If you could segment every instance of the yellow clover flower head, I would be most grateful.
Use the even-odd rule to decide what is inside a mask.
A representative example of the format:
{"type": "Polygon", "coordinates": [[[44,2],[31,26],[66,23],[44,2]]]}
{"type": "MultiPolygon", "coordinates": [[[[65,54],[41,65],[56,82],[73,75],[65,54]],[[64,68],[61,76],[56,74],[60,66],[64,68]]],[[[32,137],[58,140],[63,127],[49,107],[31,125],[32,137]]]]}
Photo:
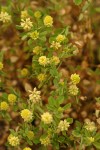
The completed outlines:
{"type": "Polygon", "coordinates": [[[48,112],[46,112],[42,114],[41,117],[41,121],[45,122],[44,123],[44,124],[48,124],[52,123],[53,119],[52,115],[48,112]]]}
{"type": "Polygon", "coordinates": [[[71,85],[69,88],[69,93],[72,95],[76,96],[77,95],[79,91],[76,85],[71,85]]]}
{"type": "Polygon", "coordinates": [[[71,76],[71,80],[73,84],[78,84],[80,81],[80,76],[79,75],[75,73],[76,74],[72,74],[71,76]]]}
{"type": "Polygon", "coordinates": [[[56,37],[56,41],[60,43],[64,41],[65,40],[65,36],[61,34],[60,34],[56,37]]]}
{"type": "Polygon", "coordinates": [[[92,143],[94,142],[94,138],[92,137],[88,137],[89,142],[92,143]]]}
{"type": "Polygon", "coordinates": [[[61,62],[60,61],[59,57],[55,56],[53,56],[51,60],[51,62],[52,62],[56,65],[57,65],[61,62]]]}
{"type": "Polygon", "coordinates": [[[47,57],[46,56],[42,56],[40,57],[39,57],[38,61],[40,65],[45,66],[47,65],[48,61],[47,57]]]}
{"type": "Polygon", "coordinates": [[[50,27],[53,25],[53,18],[51,16],[47,15],[44,19],[43,21],[45,26],[50,27]]]}
{"type": "Polygon", "coordinates": [[[4,101],[0,103],[0,108],[1,110],[5,110],[5,112],[8,108],[9,107],[7,102],[4,101]]]}
{"type": "Polygon", "coordinates": [[[85,124],[84,128],[91,132],[96,131],[97,128],[96,127],[94,122],[89,121],[88,120],[85,124]]]}
{"type": "Polygon", "coordinates": [[[36,11],[34,14],[34,17],[38,19],[42,16],[41,12],[40,11],[36,11]]]}
{"type": "Polygon", "coordinates": [[[27,136],[31,141],[34,137],[34,132],[32,131],[28,131],[27,136]]]}
{"type": "Polygon", "coordinates": [[[44,81],[46,79],[46,75],[42,73],[37,76],[37,77],[40,82],[44,81]]]}
{"type": "Polygon", "coordinates": [[[55,49],[58,50],[61,46],[62,45],[58,42],[54,41],[52,42],[50,47],[55,49]]]}
{"type": "Polygon", "coordinates": [[[47,146],[51,143],[50,138],[48,136],[45,138],[40,138],[40,141],[42,145],[47,146]]]}
{"type": "Polygon", "coordinates": [[[27,10],[23,10],[22,12],[21,10],[21,19],[25,19],[29,17],[27,10]]]}
{"type": "Polygon", "coordinates": [[[32,30],[31,29],[33,25],[31,20],[29,19],[31,18],[27,18],[25,19],[21,19],[21,27],[26,31],[32,30]]]}
{"type": "Polygon", "coordinates": [[[0,21],[4,22],[2,23],[7,23],[11,22],[11,14],[10,16],[7,12],[1,11],[0,16],[0,21]]]}
{"type": "Polygon", "coordinates": [[[24,120],[26,122],[31,121],[33,116],[32,117],[32,112],[30,110],[26,109],[25,109],[21,111],[21,116],[24,120]]]}
{"type": "Polygon", "coordinates": [[[17,136],[13,136],[11,133],[8,137],[8,141],[10,145],[15,147],[19,145],[20,143],[20,141],[18,137],[17,136]]]}
{"type": "Polygon", "coordinates": [[[63,131],[67,131],[70,125],[70,123],[65,120],[61,120],[58,125],[58,129],[57,130],[58,132],[63,131]]]}
{"type": "Polygon", "coordinates": [[[21,76],[24,77],[28,76],[29,72],[27,68],[23,68],[21,71],[21,76]]]}
{"type": "Polygon", "coordinates": [[[40,46],[36,46],[35,48],[34,46],[33,53],[37,55],[41,53],[42,51],[42,47],[40,46]]]}
{"type": "Polygon", "coordinates": [[[8,102],[13,105],[16,101],[17,100],[17,96],[13,94],[9,94],[8,97],[8,102]]]}
{"type": "Polygon", "coordinates": [[[31,148],[27,147],[22,150],[33,150],[31,148]]]}
{"type": "Polygon", "coordinates": [[[38,39],[39,37],[39,32],[36,31],[38,30],[35,31],[30,33],[30,37],[34,40],[38,39]]]}
{"type": "Polygon", "coordinates": [[[0,62],[0,70],[4,69],[3,68],[3,64],[4,63],[0,62]]]}

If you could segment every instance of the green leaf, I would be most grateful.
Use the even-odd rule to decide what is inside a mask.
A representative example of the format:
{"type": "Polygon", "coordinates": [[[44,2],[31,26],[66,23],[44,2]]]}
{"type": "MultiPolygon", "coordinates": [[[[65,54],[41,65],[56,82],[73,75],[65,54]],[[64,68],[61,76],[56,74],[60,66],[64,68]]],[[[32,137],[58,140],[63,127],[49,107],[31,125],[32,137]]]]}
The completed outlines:
{"type": "Polygon", "coordinates": [[[66,120],[68,121],[66,122],[73,123],[73,118],[67,118],[66,120]]]}
{"type": "Polygon", "coordinates": [[[66,104],[63,108],[65,110],[69,109],[71,107],[71,103],[66,104]]]}
{"type": "Polygon", "coordinates": [[[81,134],[76,130],[75,130],[72,132],[73,136],[77,137],[81,137],[81,134]]]}
{"type": "Polygon", "coordinates": [[[96,141],[100,140],[100,133],[97,133],[94,138],[95,138],[95,142],[96,141]]]}
{"type": "Polygon", "coordinates": [[[96,150],[100,150],[100,142],[94,142],[93,145],[98,149],[96,150]]]}
{"type": "Polygon", "coordinates": [[[80,5],[82,2],[82,0],[74,0],[74,2],[76,5],[80,5]]]}
{"type": "Polygon", "coordinates": [[[3,57],[4,53],[2,50],[0,53],[0,62],[2,62],[3,61],[3,57]]]}

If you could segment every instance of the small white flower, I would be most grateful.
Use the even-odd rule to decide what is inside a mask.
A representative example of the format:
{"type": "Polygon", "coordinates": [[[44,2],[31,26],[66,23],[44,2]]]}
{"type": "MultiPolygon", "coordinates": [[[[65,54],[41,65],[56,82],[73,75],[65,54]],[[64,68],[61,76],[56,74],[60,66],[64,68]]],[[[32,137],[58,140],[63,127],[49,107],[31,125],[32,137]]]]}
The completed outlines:
{"type": "Polygon", "coordinates": [[[29,31],[32,27],[33,25],[31,20],[29,19],[31,18],[27,18],[24,20],[25,19],[21,19],[21,26],[24,30],[29,31]]]}
{"type": "Polygon", "coordinates": [[[6,12],[1,11],[0,16],[0,21],[3,21],[1,22],[6,23],[11,22],[11,15],[10,15],[6,12]]]}
{"type": "Polygon", "coordinates": [[[30,92],[29,99],[29,100],[33,102],[34,104],[39,102],[41,99],[41,95],[40,97],[41,92],[39,91],[38,91],[35,87],[33,91],[28,91],[30,92]]]}
{"type": "Polygon", "coordinates": [[[65,120],[61,120],[58,125],[58,129],[57,130],[58,132],[63,131],[67,131],[70,125],[70,123],[65,120]]]}

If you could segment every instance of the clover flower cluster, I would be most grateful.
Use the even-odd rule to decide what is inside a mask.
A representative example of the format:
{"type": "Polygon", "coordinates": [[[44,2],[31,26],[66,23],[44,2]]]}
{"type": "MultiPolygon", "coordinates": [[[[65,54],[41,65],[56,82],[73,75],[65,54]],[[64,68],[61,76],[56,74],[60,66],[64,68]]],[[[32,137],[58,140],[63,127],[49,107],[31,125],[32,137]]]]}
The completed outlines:
{"type": "Polygon", "coordinates": [[[48,112],[46,112],[42,114],[41,117],[41,121],[45,123],[43,124],[48,124],[52,123],[53,119],[52,115],[48,112]]]}
{"type": "Polygon", "coordinates": [[[46,15],[43,21],[45,26],[50,27],[53,25],[53,18],[51,16],[47,15],[47,17],[46,15]]]}
{"type": "Polygon", "coordinates": [[[42,73],[37,76],[37,77],[40,82],[44,81],[46,79],[46,75],[42,73]]]}
{"type": "Polygon", "coordinates": [[[70,125],[70,123],[65,120],[61,120],[58,125],[57,132],[63,131],[67,131],[70,125]]]}
{"type": "Polygon", "coordinates": [[[33,116],[32,117],[32,112],[30,110],[26,109],[25,109],[21,111],[21,117],[25,120],[23,121],[27,122],[31,121],[33,116]]]}
{"type": "Polygon", "coordinates": [[[0,103],[0,110],[6,110],[4,111],[8,110],[9,106],[7,102],[3,101],[0,103]]]}
{"type": "Polygon", "coordinates": [[[40,46],[36,46],[35,48],[34,46],[33,53],[37,55],[41,53],[42,51],[42,47],[40,46]]]}
{"type": "Polygon", "coordinates": [[[47,146],[51,143],[50,138],[48,136],[45,138],[40,138],[40,141],[42,145],[47,146]]]}
{"type": "Polygon", "coordinates": [[[27,18],[23,19],[22,17],[21,22],[21,26],[24,30],[28,31],[32,29],[31,28],[33,27],[33,24],[30,18],[27,18]]]}
{"type": "Polygon", "coordinates": [[[36,30],[30,33],[29,32],[29,36],[34,40],[37,40],[39,37],[39,32],[36,30]]]}
{"type": "Polygon", "coordinates": [[[3,68],[3,64],[4,63],[0,62],[0,70],[4,69],[3,68]]]}
{"type": "Polygon", "coordinates": [[[8,102],[12,105],[16,102],[17,98],[18,97],[14,94],[9,94],[8,97],[8,102]]]}
{"type": "Polygon", "coordinates": [[[97,128],[96,127],[94,122],[89,121],[88,120],[85,124],[84,128],[91,132],[96,131],[97,128]]]}
{"type": "Polygon", "coordinates": [[[0,21],[4,23],[8,23],[11,22],[11,14],[10,16],[7,12],[1,11],[0,16],[0,21]]]}
{"type": "Polygon", "coordinates": [[[45,67],[49,62],[49,59],[45,56],[40,56],[38,60],[39,64],[45,67]]]}
{"type": "Polygon", "coordinates": [[[20,144],[20,140],[19,140],[18,136],[15,136],[11,134],[8,136],[8,141],[10,145],[15,147],[19,145],[20,144]]]}
{"type": "Polygon", "coordinates": [[[50,47],[55,49],[58,50],[61,46],[62,45],[58,42],[54,41],[52,42],[50,47]]]}
{"type": "Polygon", "coordinates": [[[33,104],[38,103],[41,99],[41,95],[40,97],[41,92],[39,91],[35,88],[34,87],[33,91],[28,91],[30,92],[29,97],[29,99],[33,104]]]}

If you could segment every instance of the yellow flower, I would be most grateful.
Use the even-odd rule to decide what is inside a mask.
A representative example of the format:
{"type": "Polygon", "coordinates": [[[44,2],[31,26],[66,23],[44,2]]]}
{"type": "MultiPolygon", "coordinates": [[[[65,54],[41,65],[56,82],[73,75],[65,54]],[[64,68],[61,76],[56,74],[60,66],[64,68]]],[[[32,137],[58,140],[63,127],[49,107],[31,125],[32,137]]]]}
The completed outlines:
{"type": "Polygon", "coordinates": [[[47,65],[48,61],[49,60],[45,57],[47,56],[43,56],[39,57],[38,61],[40,65],[44,66],[47,65]]]}
{"type": "Polygon", "coordinates": [[[20,142],[18,137],[17,136],[13,136],[11,133],[8,137],[8,141],[11,146],[18,146],[20,142]]]}
{"type": "Polygon", "coordinates": [[[1,11],[0,16],[0,21],[4,22],[2,23],[7,23],[11,22],[11,16],[6,12],[1,11]]]}
{"type": "Polygon", "coordinates": [[[52,62],[56,65],[57,65],[61,62],[60,61],[59,57],[55,56],[53,56],[51,60],[51,62],[52,62]]]}
{"type": "Polygon", "coordinates": [[[31,29],[33,25],[30,19],[31,18],[27,18],[25,19],[21,19],[21,26],[24,30],[28,31],[31,30],[31,29]]]}
{"type": "Polygon", "coordinates": [[[31,121],[31,120],[33,116],[32,117],[32,112],[30,110],[26,109],[25,109],[21,111],[21,116],[24,120],[26,122],[31,121]]]}
{"type": "Polygon", "coordinates": [[[36,31],[38,30],[35,31],[30,33],[30,37],[34,40],[38,39],[39,37],[39,32],[36,31]]]}
{"type": "Polygon", "coordinates": [[[3,64],[4,63],[0,62],[0,70],[4,69],[3,68],[3,64]]]}
{"type": "Polygon", "coordinates": [[[21,19],[25,19],[29,17],[27,10],[23,10],[25,11],[21,11],[21,19]]]}
{"type": "Polygon", "coordinates": [[[69,122],[68,123],[65,119],[64,121],[62,120],[61,120],[58,125],[58,129],[57,130],[58,132],[63,131],[67,131],[70,125],[69,122]]]}
{"type": "Polygon", "coordinates": [[[97,129],[94,122],[89,121],[88,120],[85,124],[84,128],[91,132],[95,131],[97,129]]]}
{"type": "Polygon", "coordinates": [[[0,103],[0,108],[1,110],[5,110],[5,112],[8,108],[9,107],[7,102],[4,101],[0,103]]]}
{"type": "Polygon", "coordinates": [[[27,147],[22,150],[33,150],[31,148],[27,147]]]}
{"type": "Polygon", "coordinates": [[[72,74],[71,76],[71,80],[73,84],[78,84],[80,81],[80,76],[79,75],[75,73],[76,74],[72,74]]]}
{"type": "Polygon", "coordinates": [[[34,135],[33,131],[28,131],[27,136],[31,141],[34,137],[34,135]]]}
{"type": "Polygon", "coordinates": [[[42,47],[38,46],[37,46],[33,49],[33,53],[37,55],[41,53],[42,49],[42,47]]]}
{"type": "Polygon", "coordinates": [[[29,72],[27,68],[23,68],[21,71],[21,76],[24,77],[28,76],[29,74],[29,72]]]}
{"type": "Polygon", "coordinates": [[[71,85],[69,88],[69,93],[72,95],[76,96],[77,95],[79,91],[76,85],[71,85]]]}
{"type": "Polygon", "coordinates": [[[46,75],[42,73],[37,76],[37,77],[40,82],[44,81],[46,79],[46,75]]]}
{"type": "Polygon", "coordinates": [[[40,141],[42,145],[47,146],[50,144],[50,138],[48,136],[45,138],[40,138],[40,141]]]}
{"type": "Polygon", "coordinates": [[[93,143],[94,142],[94,138],[92,137],[91,137],[86,138],[88,139],[90,143],[93,143]]]}
{"type": "Polygon", "coordinates": [[[61,46],[59,42],[52,41],[54,42],[52,42],[50,47],[53,48],[55,48],[57,51],[61,46]]]}
{"type": "Polygon", "coordinates": [[[53,121],[53,117],[52,116],[49,112],[46,112],[42,114],[41,117],[41,121],[45,122],[43,123],[45,124],[49,124],[53,121]]]}
{"type": "Polygon", "coordinates": [[[53,24],[53,18],[51,16],[47,15],[44,19],[44,25],[48,27],[51,27],[53,24]]]}
{"type": "Polygon", "coordinates": [[[12,105],[16,102],[17,96],[13,94],[9,94],[8,97],[9,104],[10,102],[12,105]]]}
{"type": "Polygon", "coordinates": [[[60,34],[56,37],[56,41],[60,43],[64,41],[65,40],[65,36],[60,34]]]}
{"type": "Polygon", "coordinates": [[[36,11],[34,14],[35,18],[39,19],[42,15],[40,11],[36,11]]]}

